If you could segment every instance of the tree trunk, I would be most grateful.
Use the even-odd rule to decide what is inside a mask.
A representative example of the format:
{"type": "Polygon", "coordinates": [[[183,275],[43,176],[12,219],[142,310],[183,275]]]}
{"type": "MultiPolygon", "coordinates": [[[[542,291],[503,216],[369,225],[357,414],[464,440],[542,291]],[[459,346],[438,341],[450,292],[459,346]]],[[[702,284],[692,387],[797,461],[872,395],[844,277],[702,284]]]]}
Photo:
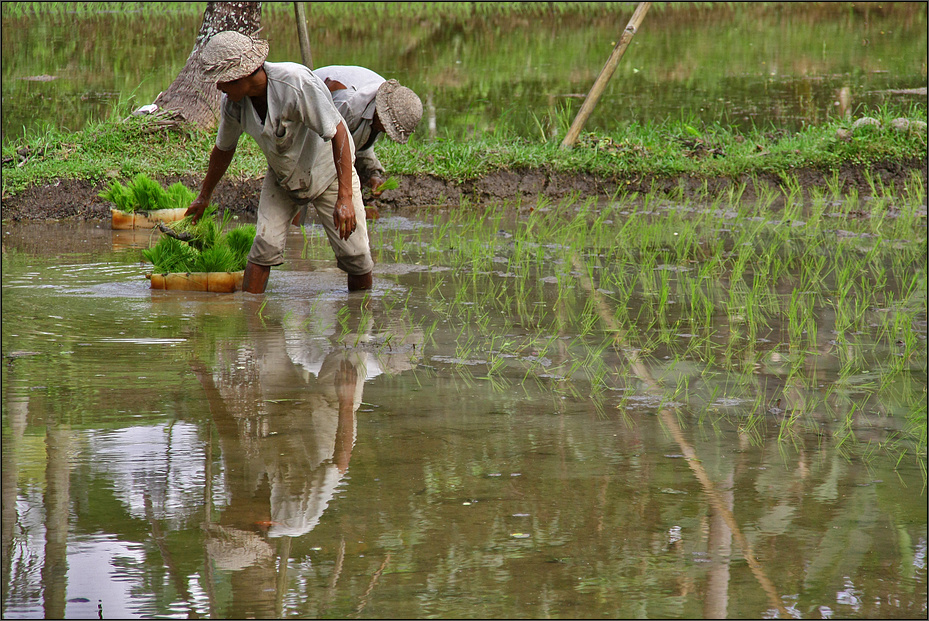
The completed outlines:
{"type": "Polygon", "coordinates": [[[154,103],[157,107],[160,114],[169,118],[176,124],[187,123],[208,131],[214,127],[218,119],[221,94],[215,87],[215,83],[205,80],[202,75],[197,57],[201,49],[212,36],[222,31],[233,30],[249,35],[256,33],[260,28],[261,20],[261,2],[207,2],[202,23],[193,48],[184,67],[167,90],[159,94],[154,103]]]}
{"type": "Polygon", "coordinates": [[[303,2],[294,2],[295,14],[298,38],[300,46],[303,65],[313,70],[311,49],[306,22],[306,11],[303,2]]]}

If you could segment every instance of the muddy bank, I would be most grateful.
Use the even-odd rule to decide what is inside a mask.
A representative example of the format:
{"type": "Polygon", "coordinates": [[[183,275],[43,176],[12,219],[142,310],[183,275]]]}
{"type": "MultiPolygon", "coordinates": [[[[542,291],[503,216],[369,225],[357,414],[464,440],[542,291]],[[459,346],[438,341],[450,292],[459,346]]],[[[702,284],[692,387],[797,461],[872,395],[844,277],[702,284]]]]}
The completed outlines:
{"type": "MultiPolygon", "coordinates": [[[[626,179],[611,179],[590,175],[566,174],[544,169],[527,170],[500,170],[477,179],[459,183],[427,175],[400,175],[400,188],[386,191],[376,200],[366,200],[367,204],[377,206],[381,212],[404,211],[469,204],[504,203],[508,205],[527,206],[542,198],[555,201],[571,197],[586,200],[591,197],[606,199],[620,191],[664,193],[681,190],[687,195],[702,195],[705,183],[711,196],[745,182],[744,200],[750,200],[763,191],[784,189],[784,183],[778,174],[739,178],[702,178],[694,176],[667,177],[645,176],[626,179]]],[[[2,221],[67,220],[110,220],[110,205],[97,196],[108,184],[76,180],[61,180],[56,183],[33,187],[2,200],[2,221]]],[[[857,191],[859,197],[868,197],[872,192],[868,177],[879,187],[900,192],[913,172],[919,173],[927,187],[927,162],[914,159],[910,161],[889,161],[876,164],[843,166],[838,175],[844,192],[857,191]]],[[[218,206],[248,218],[256,214],[262,179],[224,179],[217,187],[213,199],[218,206]]],[[[793,172],[802,188],[823,187],[833,174],[811,169],[798,169],[793,172]]],[[[180,181],[195,191],[203,177],[191,175],[158,179],[165,185],[180,181]]]]}

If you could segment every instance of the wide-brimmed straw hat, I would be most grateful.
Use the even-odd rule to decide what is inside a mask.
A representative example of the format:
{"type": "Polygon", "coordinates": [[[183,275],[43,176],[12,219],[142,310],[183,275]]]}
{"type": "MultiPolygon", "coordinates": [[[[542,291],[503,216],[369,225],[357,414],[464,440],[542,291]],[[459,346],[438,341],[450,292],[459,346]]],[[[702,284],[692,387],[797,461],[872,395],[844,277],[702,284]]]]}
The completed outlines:
{"type": "Polygon", "coordinates": [[[205,77],[218,83],[230,82],[250,75],[263,64],[268,55],[269,45],[267,41],[234,31],[223,31],[213,36],[202,49],[199,56],[201,68],[205,77]]]}
{"type": "Polygon", "coordinates": [[[400,143],[406,143],[418,124],[422,116],[423,108],[420,98],[410,89],[399,84],[398,80],[390,79],[381,84],[376,93],[375,104],[377,113],[386,132],[391,139],[400,143]]]}

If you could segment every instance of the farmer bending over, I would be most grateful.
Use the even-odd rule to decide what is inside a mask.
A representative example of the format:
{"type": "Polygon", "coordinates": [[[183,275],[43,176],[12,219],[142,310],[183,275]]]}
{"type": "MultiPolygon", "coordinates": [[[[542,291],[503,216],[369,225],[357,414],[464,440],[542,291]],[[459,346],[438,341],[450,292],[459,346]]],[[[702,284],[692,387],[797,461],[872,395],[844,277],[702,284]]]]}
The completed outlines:
{"type": "Polygon", "coordinates": [[[213,191],[230,164],[241,134],[246,133],[254,139],[266,157],[268,168],[260,195],[255,237],[244,273],[243,291],[262,294],[266,287],[271,267],[282,264],[288,226],[298,213],[312,203],[325,230],[339,267],[348,274],[348,290],[369,289],[372,285],[373,261],[371,255],[359,180],[353,166],[354,144],[344,121],[335,106],[324,82],[305,66],[289,62],[276,63],[266,62],[269,48],[268,42],[233,31],[224,31],[213,36],[200,52],[200,61],[204,75],[223,92],[217,138],[199,194],[185,213],[198,221],[209,204],[213,191]]]}
{"type": "Polygon", "coordinates": [[[412,90],[401,85],[394,79],[388,80],[371,70],[363,67],[334,65],[315,69],[314,73],[323,80],[330,91],[337,109],[346,121],[357,149],[355,167],[362,185],[371,188],[376,196],[381,195],[376,189],[385,182],[385,172],[373,149],[373,145],[382,133],[398,143],[405,144],[422,117],[423,107],[420,99],[412,90]]]}

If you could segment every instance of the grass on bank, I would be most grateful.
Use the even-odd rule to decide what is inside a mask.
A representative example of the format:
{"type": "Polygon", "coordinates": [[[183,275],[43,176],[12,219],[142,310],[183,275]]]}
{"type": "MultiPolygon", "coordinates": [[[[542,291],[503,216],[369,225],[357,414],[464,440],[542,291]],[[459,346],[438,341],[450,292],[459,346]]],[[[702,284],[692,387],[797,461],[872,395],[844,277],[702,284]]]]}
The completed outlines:
{"type": "MultiPolygon", "coordinates": [[[[616,181],[629,180],[644,176],[673,177],[682,175],[709,178],[764,174],[787,175],[800,167],[830,172],[847,164],[858,165],[887,161],[926,161],[926,109],[915,106],[906,109],[886,107],[870,114],[881,122],[881,126],[853,128],[851,120],[836,120],[795,133],[760,128],[747,134],[721,125],[704,126],[688,118],[659,124],[629,124],[609,134],[583,134],[572,149],[561,149],[560,141],[572,119],[563,117],[553,139],[541,133],[537,140],[513,136],[503,130],[469,139],[438,138],[433,140],[414,134],[405,146],[386,140],[378,141],[378,154],[389,173],[405,175],[426,174],[460,183],[497,170],[545,168],[560,173],[592,174],[616,181]],[[915,121],[909,130],[899,131],[891,125],[897,117],[915,121]]],[[[215,134],[211,131],[166,131],[155,126],[152,117],[128,115],[128,108],[106,120],[72,133],[50,128],[3,147],[3,198],[12,196],[31,186],[47,184],[59,179],[80,179],[98,183],[131,178],[141,172],[151,176],[205,174],[215,134]]],[[[231,178],[255,178],[264,175],[267,162],[253,141],[243,136],[227,176],[231,178]]]]}

